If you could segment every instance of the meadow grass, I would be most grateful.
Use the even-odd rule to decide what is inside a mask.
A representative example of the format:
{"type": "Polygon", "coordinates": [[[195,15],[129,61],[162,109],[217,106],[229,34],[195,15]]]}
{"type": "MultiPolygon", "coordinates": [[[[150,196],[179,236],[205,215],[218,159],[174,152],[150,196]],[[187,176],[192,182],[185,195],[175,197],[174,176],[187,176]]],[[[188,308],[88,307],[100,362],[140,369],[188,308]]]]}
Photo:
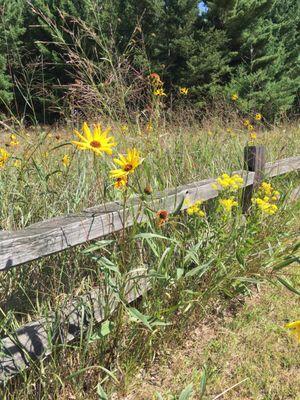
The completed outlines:
{"type": "MultiPolygon", "coordinates": [[[[238,210],[232,218],[223,218],[216,200],[203,206],[207,215],[205,219],[189,218],[186,214],[170,217],[168,222],[159,228],[155,222],[155,215],[143,224],[126,230],[126,240],[119,234],[109,236],[108,241],[100,241],[88,254],[89,245],[84,245],[3,273],[0,298],[2,314],[1,327],[3,335],[12,332],[23,323],[46,315],[68,300],[104,283],[111,291],[114,284],[121,294],[131,269],[147,269],[152,279],[152,291],[141,301],[130,307],[119,307],[114,317],[108,319],[109,325],[93,326],[75,342],[68,345],[57,345],[49,359],[36,365],[3,388],[3,398],[8,399],[95,399],[100,398],[100,385],[110,395],[127,392],[131,378],[141,364],[148,365],[160,352],[161,345],[170,335],[181,336],[195,311],[201,320],[211,308],[213,302],[223,299],[225,304],[229,299],[249,294],[249,285],[257,285],[266,279],[277,279],[271,266],[289,252],[298,238],[294,229],[299,211],[298,206],[288,204],[285,197],[299,182],[298,173],[292,174],[272,180],[281,193],[280,212],[272,216],[262,218],[256,214],[246,222],[238,210]],[[146,232],[148,236],[138,236],[146,232]]],[[[14,133],[19,144],[6,148],[12,154],[1,172],[1,229],[18,229],[47,218],[73,212],[111,200],[122,200],[122,194],[115,190],[109,177],[110,159],[94,157],[89,153],[76,150],[69,142],[74,139],[73,128],[36,127],[29,130],[19,128],[14,133]],[[69,165],[64,166],[62,159],[67,154],[70,158],[69,165]]],[[[140,191],[149,184],[154,192],[239,169],[243,166],[243,148],[248,139],[248,134],[239,120],[234,118],[231,122],[218,119],[204,121],[200,124],[188,119],[169,122],[158,121],[150,126],[138,124],[105,122],[106,126],[111,125],[120,153],[131,147],[137,147],[144,158],[134,181],[140,191]]],[[[288,124],[266,129],[259,125],[259,143],[266,145],[268,161],[296,155],[300,140],[299,125],[288,124]]],[[[11,131],[3,135],[3,143],[10,143],[11,131]]]]}

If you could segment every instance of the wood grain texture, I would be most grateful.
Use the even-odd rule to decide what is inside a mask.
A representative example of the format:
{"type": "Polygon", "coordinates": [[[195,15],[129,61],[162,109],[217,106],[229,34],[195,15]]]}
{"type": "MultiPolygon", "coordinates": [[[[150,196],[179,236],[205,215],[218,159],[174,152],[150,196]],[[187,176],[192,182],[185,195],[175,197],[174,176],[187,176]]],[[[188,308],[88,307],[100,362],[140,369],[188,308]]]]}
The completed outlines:
{"type": "MultiPolygon", "coordinates": [[[[66,216],[58,217],[35,224],[19,231],[9,232],[0,232],[0,272],[10,268],[69,248],[109,234],[121,230],[123,225],[121,207],[118,203],[111,202],[106,204],[88,209],[78,214],[71,214],[66,216]]],[[[212,178],[181,186],[175,189],[167,190],[158,194],[150,203],[151,208],[158,209],[163,208],[172,213],[185,197],[189,197],[192,202],[200,199],[205,201],[217,197],[218,192],[212,189],[211,184],[216,181],[212,178]]],[[[265,175],[271,177],[300,169],[300,157],[294,157],[266,164],[265,175]]],[[[125,223],[126,227],[132,226],[134,222],[141,222],[147,217],[139,211],[138,198],[132,200],[125,223]]],[[[254,172],[237,171],[244,176],[244,186],[252,185],[254,172]]],[[[187,207],[183,205],[183,209],[187,207]]]]}
{"type": "MultiPolygon", "coordinates": [[[[89,328],[103,321],[113,314],[119,302],[118,298],[111,293],[110,296],[104,295],[103,289],[99,288],[95,288],[90,292],[66,304],[62,304],[59,310],[45,318],[27,324],[17,330],[17,331],[1,340],[0,367],[0,382],[5,382],[15,375],[28,368],[32,363],[46,358],[52,353],[55,346],[71,342],[89,328]]],[[[139,270],[130,275],[129,277],[123,301],[129,304],[141,296],[150,289],[150,285],[149,281],[146,277],[147,270],[139,270]]]]}

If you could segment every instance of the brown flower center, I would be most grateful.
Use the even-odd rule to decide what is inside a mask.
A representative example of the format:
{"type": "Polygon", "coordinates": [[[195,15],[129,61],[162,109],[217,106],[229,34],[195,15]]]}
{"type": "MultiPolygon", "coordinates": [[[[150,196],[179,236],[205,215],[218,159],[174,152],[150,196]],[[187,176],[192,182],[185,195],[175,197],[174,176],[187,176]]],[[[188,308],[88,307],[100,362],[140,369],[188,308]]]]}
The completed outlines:
{"type": "Polygon", "coordinates": [[[124,167],[124,171],[127,172],[131,171],[133,169],[133,165],[131,164],[126,164],[124,167]]]}
{"type": "Polygon", "coordinates": [[[96,148],[100,148],[101,147],[101,143],[98,141],[94,140],[90,142],[91,147],[96,148]]]}

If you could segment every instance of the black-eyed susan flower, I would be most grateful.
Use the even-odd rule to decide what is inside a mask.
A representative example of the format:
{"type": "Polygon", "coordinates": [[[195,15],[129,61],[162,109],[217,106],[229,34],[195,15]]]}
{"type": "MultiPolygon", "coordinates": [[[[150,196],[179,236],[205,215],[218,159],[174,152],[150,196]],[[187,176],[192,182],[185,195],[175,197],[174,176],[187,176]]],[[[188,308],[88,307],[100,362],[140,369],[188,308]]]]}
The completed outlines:
{"type": "Polygon", "coordinates": [[[157,224],[158,226],[162,226],[164,224],[168,221],[169,213],[167,210],[160,210],[156,213],[157,219],[157,224]]]}
{"type": "Polygon", "coordinates": [[[296,338],[299,343],[300,343],[300,320],[296,320],[298,321],[291,322],[286,324],[285,327],[286,329],[290,330],[291,334],[295,335],[296,338]]]}
{"type": "Polygon", "coordinates": [[[130,174],[134,173],[135,169],[141,164],[142,160],[140,156],[140,154],[137,149],[134,148],[132,149],[127,150],[127,154],[126,156],[122,155],[119,155],[119,158],[114,158],[114,163],[121,167],[120,168],[111,170],[110,172],[110,176],[115,179],[116,179],[128,176],[130,174]]]}
{"type": "Polygon", "coordinates": [[[159,97],[166,96],[166,93],[165,93],[163,88],[157,88],[159,89],[155,89],[153,93],[154,95],[159,97]]]}
{"type": "Polygon", "coordinates": [[[235,93],[231,95],[231,100],[233,101],[237,101],[239,97],[238,94],[235,93]]]}
{"type": "Polygon", "coordinates": [[[255,116],[255,120],[257,121],[261,121],[262,117],[263,116],[259,113],[258,112],[255,116]]]}
{"type": "Polygon", "coordinates": [[[252,131],[249,136],[249,137],[251,141],[255,141],[257,138],[257,133],[252,131]]]}
{"type": "Polygon", "coordinates": [[[104,153],[111,155],[113,151],[112,152],[112,148],[117,145],[113,136],[108,136],[109,131],[110,133],[111,128],[107,128],[107,129],[103,131],[99,123],[95,125],[92,132],[87,123],[85,122],[82,129],[83,130],[83,134],[76,130],[73,132],[78,136],[81,141],[72,141],[72,144],[76,145],[80,150],[89,150],[93,151],[96,155],[101,155],[104,153]]]}
{"type": "Polygon", "coordinates": [[[63,167],[68,167],[70,164],[70,159],[69,155],[65,154],[62,158],[62,160],[61,160],[63,165],[65,166],[63,167]]]}
{"type": "Polygon", "coordinates": [[[187,95],[189,91],[189,89],[185,87],[180,87],[179,91],[181,95],[187,95]]]}
{"type": "Polygon", "coordinates": [[[0,148],[0,168],[4,168],[5,165],[10,156],[10,155],[4,148],[0,148]]]}
{"type": "Polygon", "coordinates": [[[250,123],[247,127],[249,131],[253,131],[254,130],[254,126],[251,124],[250,123]]]}
{"type": "Polygon", "coordinates": [[[250,123],[249,119],[245,119],[243,122],[243,125],[247,127],[251,124],[250,123]]]}

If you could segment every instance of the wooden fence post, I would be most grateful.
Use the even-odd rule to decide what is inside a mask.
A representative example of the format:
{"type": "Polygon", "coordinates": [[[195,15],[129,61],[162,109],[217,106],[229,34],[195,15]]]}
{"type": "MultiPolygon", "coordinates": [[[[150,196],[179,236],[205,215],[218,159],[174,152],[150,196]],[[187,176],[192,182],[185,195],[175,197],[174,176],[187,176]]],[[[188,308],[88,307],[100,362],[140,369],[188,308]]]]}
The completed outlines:
{"type": "Polygon", "coordinates": [[[259,187],[262,181],[264,173],[266,161],[266,154],[264,146],[246,146],[244,149],[244,167],[247,171],[256,173],[254,175],[253,184],[244,188],[242,200],[242,205],[243,213],[247,213],[251,205],[251,201],[253,194],[254,190],[259,187]]]}

